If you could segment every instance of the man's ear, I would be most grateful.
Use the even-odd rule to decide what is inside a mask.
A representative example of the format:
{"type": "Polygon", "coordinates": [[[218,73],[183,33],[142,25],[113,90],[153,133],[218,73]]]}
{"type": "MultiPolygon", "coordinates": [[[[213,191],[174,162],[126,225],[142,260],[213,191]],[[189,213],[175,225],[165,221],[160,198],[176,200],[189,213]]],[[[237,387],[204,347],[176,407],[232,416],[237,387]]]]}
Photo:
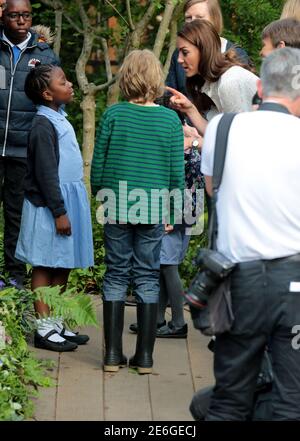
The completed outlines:
{"type": "Polygon", "coordinates": [[[286,47],[286,43],[284,41],[280,41],[276,47],[276,49],[278,49],[286,47]]]}
{"type": "Polygon", "coordinates": [[[45,89],[42,93],[42,96],[45,101],[51,102],[53,101],[53,97],[51,93],[47,88],[46,91],[45,89]]]}
{"type": "Polygon", "coordinates": [[[262,83],[260,79],[258,79],[257,82],[257,91],[259,98],[263,99],[263,92],[262,83]]]}

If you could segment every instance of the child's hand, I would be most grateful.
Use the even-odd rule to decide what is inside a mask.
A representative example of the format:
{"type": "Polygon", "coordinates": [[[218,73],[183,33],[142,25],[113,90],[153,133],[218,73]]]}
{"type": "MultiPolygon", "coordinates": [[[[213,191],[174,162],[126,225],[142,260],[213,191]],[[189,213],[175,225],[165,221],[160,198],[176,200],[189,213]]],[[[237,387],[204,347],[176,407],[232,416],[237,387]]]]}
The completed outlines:
{"type": "Polygon", "coordinates": [[[58,235],[63,235],[70,236],[72,233],[71,228],[71,224],[67,215],[66,214],[55,218],[56,231],[58,235]]]}
{"type": "Polygon", "coordinates": [[[169,224],[165,224],[165,233],[167,234],[173,231],[174,230],[174,226],[169,224]]]}

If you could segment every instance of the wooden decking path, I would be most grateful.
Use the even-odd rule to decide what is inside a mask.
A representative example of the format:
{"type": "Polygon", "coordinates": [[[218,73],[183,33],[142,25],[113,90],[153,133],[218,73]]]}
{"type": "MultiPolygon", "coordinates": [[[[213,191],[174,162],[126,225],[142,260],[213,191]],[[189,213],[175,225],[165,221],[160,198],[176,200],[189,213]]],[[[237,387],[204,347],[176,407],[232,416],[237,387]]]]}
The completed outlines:
{"type": "MultiPolygon", "coordinates": [[[[41,359],[52,359],[55,363],[55,369],[50,373],[55,381],[56,387],[41,390],[39,399],[36,400],[35,421],[113,421],[117,420],[128,421],[192,421],[188,408],[194,391],[213,383],[212,360],[212,354],[206,347],[209,340],[194,329],[187,311],[186,316],[189,327],[188,339],[157,339],[154,354],[154,371],[152,375],[139,376],[134,370],[124,368],[115,374],[103,373],[102,368],[103,353],[102,312],[101,302],[99,298],[96,303],[101,328],[91,328],[80,330],[91,335],[88,345],[80,346],[75,352],[59,354],[53,352],[33,349],[41,359]]],[[[135,320],[136,308],[129,305],[126,309],[124,332],[124,352],[128,357],[134,353],[136,336],[128,331],[129,324],[135,320]]]]}

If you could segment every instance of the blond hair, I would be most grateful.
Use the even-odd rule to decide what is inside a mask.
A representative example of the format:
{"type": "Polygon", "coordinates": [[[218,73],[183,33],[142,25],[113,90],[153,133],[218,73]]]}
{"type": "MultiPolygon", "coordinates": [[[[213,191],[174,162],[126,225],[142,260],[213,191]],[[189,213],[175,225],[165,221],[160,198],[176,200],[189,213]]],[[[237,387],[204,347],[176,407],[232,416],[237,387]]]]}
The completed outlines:
{"type": "Polygon", "coordinates": [[[122,95],[127,101],[134,100],[139,103],[143,104],[150,101],[153,101],[157,98],[163,95],[164,89],[164,76],[160,61],[157,58],[152,51],[146,49],[142,50],[134,50],[127,55],[120,69],[119,76],[119,85],[122,95]]]}
{"type": "Polygon", "coordinates": [[[188,9],[195,5],[195,4],[202,3],[207,3],[209,15],[212,23],[219,35],[221,35],[223,31],[223,18],[221,8],[218,0],[187,0],[184,6],[184,15],[188,10],[188,9]]]}
{"type": "Polygon", "coordinates": [[[300,0],[287,0],[285,4],[284,5],[281,16],[281,19],[288,18],[292,18],[296,19],[300,21],[300,0]]]}

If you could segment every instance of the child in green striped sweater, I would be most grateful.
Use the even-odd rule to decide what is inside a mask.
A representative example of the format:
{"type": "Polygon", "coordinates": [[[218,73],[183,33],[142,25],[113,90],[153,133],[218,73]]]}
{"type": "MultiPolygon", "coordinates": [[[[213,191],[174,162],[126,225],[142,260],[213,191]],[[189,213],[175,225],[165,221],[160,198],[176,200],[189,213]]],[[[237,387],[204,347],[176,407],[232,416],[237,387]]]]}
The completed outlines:
{"type": "Polygon", "coordinates": [[[104,226],[106,272],[103,287],[103,315],[106,352],[104,362],[104,370],[114,372],[128,363],[122,351],[122,337],[124,318],[124,306],[129,283],[133,281],[134,293],[137,299],[137,311],[138,331],[135,355],[129,360],[129,365],[137,369],[139,373],[151,373],[153,362],[152,356],[156,333],[157,307],[159,292],[160,251],[162,238],[165,233],[164,224],[173,223],[176,203],[181,207],[184,187],[184,161],[182,125],[176,113],[169,109],[156,105],[153,101],[163,94],[163,74],[160,63],[150,50],[134,50],[126,57],[120,71],[120,89],[126,101],[112,106],[104,114],[98,130],[92,163],[91,180],[92,191],[95,196],[98,192],[98,200],[105,201],[104,207],[106,215],[104,226]],[[168,209],[159,194],[167,195],[173,191],[179,199],[172,199],[168,209]]]}

